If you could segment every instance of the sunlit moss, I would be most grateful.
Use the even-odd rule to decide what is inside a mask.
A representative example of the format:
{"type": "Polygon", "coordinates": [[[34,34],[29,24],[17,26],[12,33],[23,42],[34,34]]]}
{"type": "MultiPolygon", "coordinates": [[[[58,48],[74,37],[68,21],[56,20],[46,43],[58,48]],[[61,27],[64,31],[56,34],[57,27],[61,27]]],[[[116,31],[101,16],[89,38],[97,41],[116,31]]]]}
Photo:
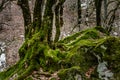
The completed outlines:
{"type": "Polygon", "coordinates": [[[119,80],[120,68],[119,69],[120,65],[120,39],[116,37],[108,36],[106,36],[100,37],[99,33],[100,32],[94,29],[89,29],[76,33],[77,34],[73,34],[78,36],[75,39],[75,36],[69,36],[69,37],[62,40],[60,42],[54,43],[54,45],[49,46],[49,44],[45,42],[41,42],[40,39],[41,38],[40,33],[38,33],[34,34],[32,38],[28,40],[25,41],[23,45],[20,49],[19,51],[21,59],[20,60],[20,61],[10,68],[4,72],[1,72],[0,75],[0,80],[7,80],[15,74],[18,74],[18,77],[16,77],[16,80],[22,80],[27,79],[27,76],[31,75],[31,73],[35,70],[39,70],[37,69],[41,68],[45,71],[47,71],[51,73],[53,73],[60,70],[59,76],[62,80],[66,80],[67,77],[70,80],[74,80],[76,74],[83,78],[87,77],[85,75],[88,70],[92,67],[95,67],[95,69],[90,75],[92,80],[99,80],[98,75],[97,71],[96,73],[96,68],[99,63],[97,55],[100,57],[100,61],[106,61],[108,64],[108,69],[109,69],[113,72],[116,79],[117,80],[119,80]],[[70,39],[69,43],[65,41],[68,40],[70,39]],[[70,73],[72,75],[67,75],[70,73]],[[61,69],[63,69],[62,71],[61,73],[61,69]],[[73,67],[76,66],[78,67],[73,67]]]}

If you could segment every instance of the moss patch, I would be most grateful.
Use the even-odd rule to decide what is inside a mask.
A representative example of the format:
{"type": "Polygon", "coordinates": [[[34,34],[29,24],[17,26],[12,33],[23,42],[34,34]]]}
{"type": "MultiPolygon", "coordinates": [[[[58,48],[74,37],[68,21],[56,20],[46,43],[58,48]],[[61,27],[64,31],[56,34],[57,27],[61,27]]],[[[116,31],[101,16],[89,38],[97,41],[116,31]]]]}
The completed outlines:
{"type": "Polygon", "coordinates": [[[20,57],[20,61],[16,64],[7,70],[3,72],[0,73],[0,80],[7,80],[15,74],[18,74],[18,77],[16,77],[16,80],[21,80],[28,79],[28,76],[31,75],[34,70],[39,70],[37,69],[41,68],[45,71],[47,71],[51,73],[53,73],[56,71],[60,72],[58,74],[61,79],[62,80],[75,80],[80,77],[86,79],[87,79],[86,73],[93,67],[95,67],[95,69],[91,72],[89,74],[91,80],[99,80],[99,77],[97,72],[96,69],[99,63],[99,62],[106,61],[108,64],[108,69],[112,71],[114,73],[114,77],[118,80],[120,79],[119,77],[120,71],[120,47],[120,39],[116,37],[108,36],[100,36],[100,32],[94,28],[92,29],[90,29],[79,32],[66,38],[55,43],[50,43],[53,45],[49,45],[49,43],[42,41],[41,40],[41,36],[40,32],[34,34],[32,38],[28,40],[26,40],[22,47],[21,47],[19,51],[20,57]],[[99,58],[97,57],[98,55],[99,57],[99,58]]]}

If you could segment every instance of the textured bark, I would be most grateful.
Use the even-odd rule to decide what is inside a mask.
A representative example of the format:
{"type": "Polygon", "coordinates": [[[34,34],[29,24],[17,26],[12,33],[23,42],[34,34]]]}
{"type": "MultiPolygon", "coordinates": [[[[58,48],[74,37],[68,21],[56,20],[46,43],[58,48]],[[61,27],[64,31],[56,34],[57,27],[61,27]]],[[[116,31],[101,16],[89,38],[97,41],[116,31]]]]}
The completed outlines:
{"type": "Polygon", "coordinates": [[[107,12],[108,14],[107,7],[107,0],[104,0],[104,18],[106,21],[107,17],[107,12]]]}
{"type": "Polygon", "coordinates": [[[29,26],[31,23],[31,15],[29,7],[28,0],[18,0],[18,4],[21,8],[23,13],[24,20],[25,32],[25,38],[27,38],[29,31],[30,26],[29,26]]]}
{"type": "Polygon", "coordinates": [[[111,14],[108,24],[109,26],[107,28],[108,33],[110,34],[110,33],[113,29],[113,24],[116,18],[116,16],[115,16],[117,11],[118,11],[120,6],[120,2],[118,0],[118,3],[117,3],[115,8],[109,12],[113,11],[112,12],[112,16],[111,14]]]}
{"type": "Polygon", "coordinates": [[[95,0],[96,13],[96,26],[101,26],[101,12],[102,0],[95,0]]]}
{"type": "Polygon", "coordinates": [[[78,22],[79,32],[80,30],[81,18],[81,11],[82,13],[81,8],[81,0],[78,0],[78,22]]]}
{"type": "Polygon", "coordinates": [[[60,29],[63,25],[63,16],[62,18],[63,14],[63,2],[64,4],[65,0],[59,0],[56,2],[55,9],[55,21],[56,31],[55,40],[53,41],[57,42],[59,39],[60,33],[60,29]]]}
{"type": "Polygon", "coordinates": [[[0,12],[6,7],[5,4],[10,0],[4,0],[0,1],[0,12]]]}
{"type": "Polygon", "coordinates": [[[52,0],[47,0],[45,7],[45,12],[43,18],[41,31],[43,32],[40,34],[44,35],[42,37],[43,41],[51,43],[49,42],[51,42],[52,32],[53,18],[52,6],[55,4],[55,0],[50,1],[52,0]]]}
{"type": "Polygon", "coordinates": [[[33,25],[34,23],[33,28],[34,30],[38,30],[39,31],[41,27],[41,18],[42,14],[41,16],[42,12],[42,6],[43,0],[36,0],[34,9],[33,18],[33,25]]]}

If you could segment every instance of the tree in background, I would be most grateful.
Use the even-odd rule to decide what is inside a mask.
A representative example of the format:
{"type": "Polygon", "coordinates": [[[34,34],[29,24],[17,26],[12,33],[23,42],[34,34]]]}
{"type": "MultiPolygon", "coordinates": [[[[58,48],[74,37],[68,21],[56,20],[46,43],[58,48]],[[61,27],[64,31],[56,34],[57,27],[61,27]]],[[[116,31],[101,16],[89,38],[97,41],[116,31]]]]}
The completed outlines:
{"type": "Polygon", "coordinates": [[[102,4],[102,0],[95,0],[96,13],[96,26],[101,26],[101,10],[102,4]]]}
{"type": "Polygon", "coordinates": [[[81,0],[78,0],[78,22],[79,32],[80,30],[81,18],[81,11],[82,13],[81,8],[81,0]]]}

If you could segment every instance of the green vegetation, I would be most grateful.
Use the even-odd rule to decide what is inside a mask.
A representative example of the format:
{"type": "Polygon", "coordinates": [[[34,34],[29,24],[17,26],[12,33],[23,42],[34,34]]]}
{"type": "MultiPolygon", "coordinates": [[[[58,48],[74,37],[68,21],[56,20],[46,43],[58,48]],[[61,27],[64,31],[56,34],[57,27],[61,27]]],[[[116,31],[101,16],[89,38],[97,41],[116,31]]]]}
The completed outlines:
{"type": "Polygon", "coordinates": [[[19,51],[20,55],[20,61],[6,71],[0,73],[0,80],[7,80],[15,74],[17,74],[16,80],[22,80],[27,79],[29,75],[31,75],[34,70],[38,70],[40,67],[45,71],[52,73],[53,73],[56,71],[60,72],[58,74],[61,80],[77,80],[76,77],[77,75],[77,78],[81,76],[82,78],[87,79],[86,72],[88,72],[90,68],[94,67],[94,70],[89,74],[90,78],[90,79],[94,80],[99,79],[98,76],[97,70],[96,70],[99,63],[100,62],[106,61],[108,64],[108,69],[112,71],[114,73],[114,77],[120,79],[119,77],[120,65],[120,39],[116,37],[108,36],[100,36],[101,33],[97,30],[94,27],[93,29],[89,29],[79,32],[65,38],[65,39],[58,41],[60,42],[53,43],[49,47],[49,44],[45,42],[40,42],[41,35],[39,32],[34,35],[30,40],[26,40],[22,47],[21,47],[19,51]],[[99,61],[97,56],[101,57],[99,61]]]}

